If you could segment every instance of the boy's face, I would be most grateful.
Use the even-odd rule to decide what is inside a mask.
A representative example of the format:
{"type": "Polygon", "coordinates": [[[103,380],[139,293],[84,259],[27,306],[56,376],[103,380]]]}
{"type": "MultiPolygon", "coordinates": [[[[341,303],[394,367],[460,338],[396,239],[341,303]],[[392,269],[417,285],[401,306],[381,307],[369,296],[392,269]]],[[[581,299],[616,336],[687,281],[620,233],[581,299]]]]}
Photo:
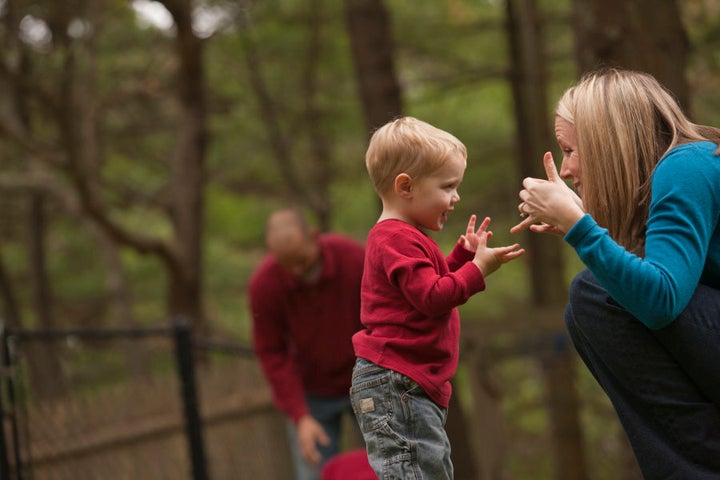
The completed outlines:
{"type": "Polygon", "coordinates": [[[446,222],[448,213],[454,209],[454,205],[460,200],[458,188],[463,179],[466,163],[465,157],[454,155],[448,159],[444,165],[429,175],[413,181],[412,195],[405,205],[405,215],[408,221],[418,227],[436,231],[441,230],[446,222]]]}

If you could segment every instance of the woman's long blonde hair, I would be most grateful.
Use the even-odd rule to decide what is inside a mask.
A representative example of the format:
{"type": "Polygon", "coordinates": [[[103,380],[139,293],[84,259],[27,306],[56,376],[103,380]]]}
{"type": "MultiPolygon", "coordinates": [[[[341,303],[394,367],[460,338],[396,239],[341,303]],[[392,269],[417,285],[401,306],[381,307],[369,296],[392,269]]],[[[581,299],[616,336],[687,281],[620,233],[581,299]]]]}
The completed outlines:
{"type": "Polygon", "coordinates": [[[611,236],[628,250],[644,256],[645,228],[650,200],[650,177],[655,167],[669,150],[682,143],[707,140],[718,143],[720,139],[720,129],[693,124],[685,115],[673,96],[651,75],[635,71],[616,69],[605,69],[585,75],[576,85],[565,92],[558,103],[556,114],[574,125],[581,168],[581,182],[583,186],[583,205],[599,224],[608,229],[611,236]]]}

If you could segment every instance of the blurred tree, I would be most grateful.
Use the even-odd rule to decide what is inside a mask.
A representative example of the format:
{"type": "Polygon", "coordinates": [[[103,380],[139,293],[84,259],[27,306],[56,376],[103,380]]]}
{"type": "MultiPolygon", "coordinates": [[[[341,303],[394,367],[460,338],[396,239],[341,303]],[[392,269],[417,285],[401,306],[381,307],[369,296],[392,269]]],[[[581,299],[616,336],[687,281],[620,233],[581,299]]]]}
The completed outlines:
{"type": "Polygon", "coordinates": [[[575,56],[581,72],[604,66],[617,66],[645,71],[653,75],[675,94],[681,105],[687,108],[689,104],[688,88],[685,69],[689,51],[689,41],[682,22],[682,15],[676,0],[573,0],[573,23],[576,40],[575,56]]]}
{"type": "MultiPolygon", "coordinates": [[[[145,193],[114,189],[122,185],[123,179],[108,178],[103,170],[114,150],[123,146],[105,143],[112,119],[107,108],[119,91],[104,96],[107,77],[98,77],[100,61],[98,51],[104,30],[101,18],[110,11],[129,8],[107,0],[92,2],[51,2],[38,0],[12,16],[16,24],[4,31],[7,36],[14,35],[32,49],[37,57],[48,57],[41,67],[23,76],[22,63],[13,62],[11,56],[5,56],[2,71],[6,77],[20,79],[24,90],[19,97],[32,107],[23,112],[5,110],[0,118],[0,131],[30,158],[29,164],[38,171],[32,172],[34,184],[51,192],[65,204],[91,221],[103,234],[96,239],[102,240],[107,259],[113,242],[119,247],[129,247],[140,253],[154,255],[162,261],[167,275],[167,313],[170,317],[181,315],[193,320],[196,333],[205,332],[202,298],[202,243],[204,177],[203,168],[207,139],[201,39],[193,32],[191,0],[168,0],[163,3],[174,20],[176,104],[162,104],[177,120],[174,153],[169,155],[165,210],[172,228],[172,234],[166,237],[151,234],[147,228],[135,228],[118,219],[118,210],[133,206],[122,201],[143,200],[145,193]],[[27,123],[39,126],[36,131],[23,130],[22,116],[27,114],[27,123]]],[[[118,269],[113,278],[123,278],[118,269]]]]}
{"type": "MultiPolygon", "coordinates": [[[[193,29],[193,14],[194,2],[190,0],[161,0],[174,19],[178,75],[177,94],[179,109],[175,148],[171,161],[170,185],[171,189],[171,217],[174,230],[173,240],[169,245],[153,242],[152,247],[164,258],[169,278],[168,301],[168,312],[171,317],[184,316],[193,322],[193,333],[198,334],[207,333],[203,303],[202,280],[202,242],[204,227],[204,194],[205,178],[204,165],[208,139],[206,109],[206,89],[202,42],[193,29]]],[[[117,240],[128,239],[126,233],[110,228],[121,235],[116,236],[117,240]]],[[[135,248],[148,246],[148,242],[130,242],[135,248]]]]}
{"type": "MultiPolygon", "coordinates": [[[[549,124],[547,95],[548,85],[543,33],[543,20],[535,0],[508,0],[506,4],[508,32],[511,56],[511,86],[513,91],[520,176],[524,178],[529,176],[546,178],[541,160],[543,154],[554,141],[549,124]]],[[[574,358],[566,347],[540,358],[545,380],[547,403],[554,442],[553,446],[556,474],[556,478],[562,480],[580,480],[587,479],[582,433],[579,417],[579,405],[573,372],[574,358]]],[[[530,255],[531,299],[534,309],[556,310],[558,319],[557,331],[562,331],[561,317],[567,289],[564,279],[564,264],[560,243],[553,236],[530,234],[525,235],[526,247],[530,255]]]]}
{"type": "Polygon", "coordinates": [[[720,51],[720,0],[686,0],[681,3],[682,19],[687,28],[687,33],[691,45],[687,72],[688,88],[692,92],[691,103],[689,110],[693,115],[698,123],[717,123],[717,114],[720,110],[720,59],[717,53],[711,55],[707,53],[720,51]]]}
{"type": "Polygon", "coordinates": [[[390,120],[401,115],[403,110],[400,87],[395,71],[395,49],[390,17],[382,0],[344,0],[344,16],[350,41],[351,51],[359,94],[361,100],[368,135],[390,120]]]}
{"type": "MultiPolygon", "coordinates": [[[[32,296],[31,307],[35,314],[37,328],[51,329],[56,326],[53,304],[52,285],[48,270],[46,250],[47,224],[46,206],[47,197],[42,190],[34,188],[19,188],[27,199],[27,255],[32,296]]],[[[54,344],[32,346],[27,358],[30,380],[33,390],[39,399],[51,398],[62,394],[66,390],[58,360],[58,350],[54,344]]],[[[25,82],[29,75],[32,67],[28,52],[15,35],[8,35],[8,47],[16,59],[17,75],[7,80],[11,100],[6,111],[15,119],[15,127],[26,136],[32,136],[32,127],[25,82]]],[[[11,324],[20,325],[22,318],[8,281],[6,295],[8,313],[15,316],[10,319],[11,324]]],[[[9,4],[7,13],[4,19],[6,32],[17,32],[19,27],[14,4],[9,4]]]]}
{"type": "MultiPolygon", "coordinates": [[[[283,53],[291,55],[281,77],[284,90],[287,82],[295,79],[293,90],[294,96],[290,99],[284,98],[285,92],[278,92],[276,73],[271,65],[278,67],[277,58],[272,58],[273,42],[267,42],[267,30],[273,28],[274,20],[267,20],[273,13],[278,14],[276,5],[249,11],[239,19],[239,34],[248,85],[252,92],[264,133],[269,153],[283,184],[275,184],[266,192],[278,197],[285,197],[285,203],[298,204],[310,209],[317,221],[320,230],[328,230],[333,216],[330,188],[337,179],[337,159],[333,149],[336,134],[331,126],[335,107],[330,105],[329,92],[338,85],[327,76],[328,61],[334,53],[329,47],[332,43],[330,25],[335,6],[321,0],[314,0],[291,6],[294,24],[292,32],[300,38],[292,50],[283,53]],[[298,75],[290,75],[293,70],[298,75]]],[[[278,37],[272,41],[283,41],[278,37]]]]}

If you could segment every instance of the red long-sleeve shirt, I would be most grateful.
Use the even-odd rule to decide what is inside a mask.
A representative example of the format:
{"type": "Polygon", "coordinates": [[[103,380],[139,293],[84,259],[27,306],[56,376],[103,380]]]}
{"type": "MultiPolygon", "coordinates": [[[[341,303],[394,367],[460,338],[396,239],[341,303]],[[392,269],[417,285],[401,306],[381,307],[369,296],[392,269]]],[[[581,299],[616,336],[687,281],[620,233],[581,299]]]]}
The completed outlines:
{"type": "Polygon", "coordinates": [[[250,278],[249,297],[253,328],[253,347],[272,390],[275,405],[295,422],[308,412],[305,393],[336,397],[348,394],[355,357],[351,341],[351,336],[361,328],[359,317],[360,305],[360,285],[363,267],[364,249],[361,244],[345,236],[329,233],[318,237],[322,260],[322,270],[316,281],[307,284],[291,274],[277,262],[273,254],[267,254],[250,278]]]}
{"type": "Polygon", "coordinates": [[[399,220],[389,219],[376,224],[369,234],[366,245],[365,266],[361,292],[361,318],[364,329],[353,336],[355,354],[383,367],[402,373],[417,382],[437,405],[447,408],[451,394],[450,380],[456,371],[458,361],[460,324],[457,306],[463,304],[474,294],[485,289],[483,274],[471,261],[474,255],[460,246],[456,247],[446,259],[435,242],[423,232],[411,225],[399,220]]]}

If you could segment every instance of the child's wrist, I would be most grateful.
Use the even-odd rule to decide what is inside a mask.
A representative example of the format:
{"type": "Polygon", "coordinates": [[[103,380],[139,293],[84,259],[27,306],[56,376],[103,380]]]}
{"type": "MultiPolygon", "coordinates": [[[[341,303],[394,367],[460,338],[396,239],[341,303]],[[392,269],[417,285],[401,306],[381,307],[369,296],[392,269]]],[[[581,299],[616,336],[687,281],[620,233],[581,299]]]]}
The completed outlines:
{"type": "Polygon", "coordinates": [[[480,261],[475,259],[470,263],[472,263],[477,267],[480,272],[484,277],[484,267],[480,261]]]}

